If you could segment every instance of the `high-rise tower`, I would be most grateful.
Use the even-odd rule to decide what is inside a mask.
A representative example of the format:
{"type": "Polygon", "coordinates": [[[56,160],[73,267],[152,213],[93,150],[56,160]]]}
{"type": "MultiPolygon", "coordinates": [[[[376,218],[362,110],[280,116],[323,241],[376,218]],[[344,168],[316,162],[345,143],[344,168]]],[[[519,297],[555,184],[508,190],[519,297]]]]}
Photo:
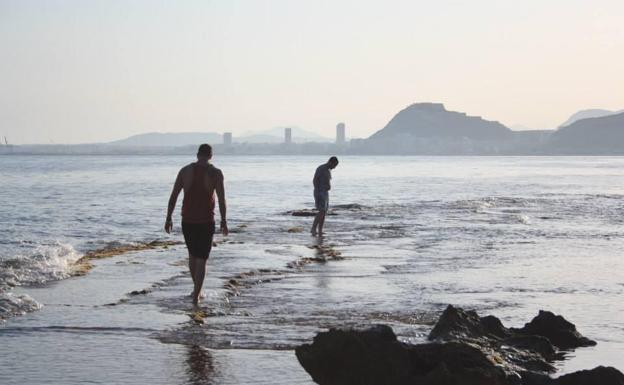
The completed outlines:
{"type": "Polygon", "coordinates": [[[232,143],[232,133],[230,132],[225,132],[223,135],[223,144],[226,145],[231,145],[232,143]]]}
{"type": "Polygon", "coordinates": [[[346,143],[346,139],[345,124],[341,122],[337,124],[336,129],[336,144],[342,144],[346,143]]]}

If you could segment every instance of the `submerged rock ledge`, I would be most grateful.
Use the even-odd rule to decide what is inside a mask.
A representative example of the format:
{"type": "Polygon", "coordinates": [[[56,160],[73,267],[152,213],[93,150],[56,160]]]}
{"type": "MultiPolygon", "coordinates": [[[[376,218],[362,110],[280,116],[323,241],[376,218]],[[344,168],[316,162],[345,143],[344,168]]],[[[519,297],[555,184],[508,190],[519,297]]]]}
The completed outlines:
{"type": "Polygon", "coordinates": [[[475,311],[466,311],[449,305],[440,318],[428,337],[432,342],[414,345],[400,342],[391,328],[385,325],[377,325],[365,330],[331,330],[317,334],[312,344],[306,344],[296,348],[296,355],[300,363],[316,383],[323,385],[536,385],[624,385],[624,374],[612,367],[599,367],[552,378],[549,374],[556,371],[551,362],[564,358],[561,350],[595,345],[596,342],[582,336],[573,324],[550,312],[542,311],[521,329],[507,328],[494,316],[479,317],[475,311]]]}

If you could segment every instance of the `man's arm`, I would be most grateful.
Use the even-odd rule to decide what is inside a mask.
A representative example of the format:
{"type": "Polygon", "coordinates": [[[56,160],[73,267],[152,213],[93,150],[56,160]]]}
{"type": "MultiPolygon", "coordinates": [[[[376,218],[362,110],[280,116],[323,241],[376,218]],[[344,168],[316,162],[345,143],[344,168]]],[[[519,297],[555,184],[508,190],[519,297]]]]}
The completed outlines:
{"type": "Polygon", "coordinates": [[[223,175],[220,170],[217,177],[216,189],[215,187],[218,200],[219,210],[221,218],[220,228],[223,235],[227,236],[229,232],[227,227],[226,210],[226,204],[224,186],[224,179],[223,175]]]}
{"type": "Polygon", "coordinates": [[[183,187],[182,169],[178,174],[168,202],[168,207],[165,225],[165,232],[170,233],[173,227],[172,222],[172,214],[175,208],[178,196],[183,187]]]}
{"type": "Polygon", "coordinates": [[[313,185],[316,189],[318,187],[319,183],[319,172],[318,167],[315,171],[313,179],[313,185]]]}

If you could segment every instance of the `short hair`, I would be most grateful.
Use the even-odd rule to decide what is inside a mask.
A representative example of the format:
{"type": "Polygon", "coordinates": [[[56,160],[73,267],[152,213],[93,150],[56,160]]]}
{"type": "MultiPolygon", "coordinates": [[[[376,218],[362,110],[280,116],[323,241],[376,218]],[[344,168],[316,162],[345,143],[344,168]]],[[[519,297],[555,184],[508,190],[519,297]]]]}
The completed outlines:
{"type": "Polygon", "coordinates": [[[338,164],[339,162],[337,157],[335,156],[333,156],[329,158],[328,163],[334,163],[338,164]]]}
{"type": "Polygon", "coordinates": [[[212,156],[212,147],[208,144],[204,144],[201,144],[198,149],[197,154],[198,157],[208,157],[212,156]]]}

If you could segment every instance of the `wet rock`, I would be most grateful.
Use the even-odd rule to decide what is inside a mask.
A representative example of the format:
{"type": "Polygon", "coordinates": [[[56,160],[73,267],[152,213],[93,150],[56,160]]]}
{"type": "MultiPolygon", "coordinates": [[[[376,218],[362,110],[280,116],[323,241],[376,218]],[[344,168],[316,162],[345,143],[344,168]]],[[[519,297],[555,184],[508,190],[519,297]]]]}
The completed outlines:
{"type": "Polygon", "coordinates": [[[520,349],[528,350],[534,352],[535,352],[548,359],[556,359],[564,357],[557,352],[556,348],[552,345],[548,339],[542,336],[518,336],[520,335],[507,338],[502,341],[502,345],[508,345],[520,349]]]}
{"type": "Polygon", "coordinates": [[[509,328],[504,327],[500,320],[493,316],[480,317],[473,311],[466,311],[449,305],[442,315],[429,336],[429,340],[448,340],[459,339],[486,346],[502,347],[509,346],[519,349],[538,353],[547,360],[552,360],[561,357],[557,349],[569,349],[584,346],[591,346],[597,343],[581,335],[576,329],[575,325],[569,322],[562,317],[547,311],[540,311],[538,315],[521,329],[509,328]]]}
{"type": "Polygon", "coordinates": [[[205,322],[205,318],[206,318],[211,315],[210,314],[202,310],[198,310],[188,314],[192,321],[193,321],[197,324],[202,324],[205,322]]]}
{"type": "Polygon", "coordinates": [[[312,245],[307,247],[314,250],[315,250],[318,258],[325,260],[329,259],[340,260],[345,259],[341,255],[341,253],[335,249],[330,245],[312,245]]]}
{"type": "Polygon", "coordinates": [[[581,335],[576,329],[575,325],[567,321],[561,316],[553,314],[552,312],[540,310],[538,315],[529,323],[525,324],[524,328],[512,330],[515,332],[526,335],[536,335],[543,336],[549,339],[551,343],[561,349],[569,349],[586,346],[593,346],[597,343],[581,335]]]}
{"type": "MultiPolygon", "coordinates": [[[[286,212],[286,214],[298,217],[315,217],[318,211],[314,209],[302,209],[300,210],[294,210],[286,212]]],[[[329,216],[333,216],[337,215],[334,211],[330,210],[325,214],[329,216]]]]}
{"type": "Polygon", "coordinates": [[[332,208],[340,210],[348,210],[357,211],[361,210],[365,208],[365,206],[355,203],[351,203],[353,204],[348,204],[332,205],[332,208]]]}
{"type": "Polygon", "coordinates": [[[477,313],[473,311],[466,311],[449,305],[443,313],[428,337],[430,340],[443,339],[447,340],[452,339],[468,339],[491,338],[505,338],[511,336],[510,330],[504,327],[499,319],[493,316],[479,317],[477,313]]]}
{"type": "Polygon", "coordinates": [[[410,345],[399,342],[391,328],[383,325],[378,325],[365,331],[348,330],[332,330],[317,334],[312,345],[302,345],[296,349],[296,356],[301,364],[317,383],[324,385],[376,385],[381,384],[394,385],[421,384],[434,385],[454,384],[475,385],[480,384],[487,385],[512,384],[508,379],[509,375],[479,349],[467,344],[454,342],[442,344],[433,343],[418,345],[410,345]]]}
{"type": "Polygon", "coordinates": [[[286,267],[290,269],[297,269],[312,263],[324,263],[328,261],[324,258],[316,257],[303,257],[297,260],[293,261],[292,261],[286,264],[286,267]]]}
{"type": "Polygon", "coordinates": [[[102,248],[88,252],[71,266],[70,274],[74,276],[82,276],[87,274],[93,267],[92,260],[108,258],[124,254],[129,252],[153,249],[162,249],[182,243],[178,241],[157,240],[145,243],[127,244],[112,243],[102,248]]]}
{"type": "Polygon", "coordinates": [[[296,210],[287,212],[289,214],[293,216],[302,217],[312,217],[316,216],[317,212],[316,210],[304,209],[300,210],[296,210]]]}
{"type": "Polygon", "coordinates": [[[294,227],[290,228],[286,231],[289,233],[300,233],[304,231],[304,228],[299,226],[294,227]]]}
{"type": "Polygon", "coordinates": [[[618,370],[612,367],[607,367],[599,366],[590,370],[583,370],[562,376],[556,379],[553,383],[553,385],[624,385],[624,374],[618,370]]]}
{"type": "Polygon", "coordinates": [[[145,295],[151,292],[152,291],[148,289],[145,289],[141,290],[136,290],[129,293],[129,295],[133,296],[140,295],[145,295]]]}
{"type": "Polygon", "coordinates": [[[296,349],[297,359],[317,383],[324,385],[346,384],[429,385],[586,385],[624,385],[624,375],[616,369],[600,367],[587,371],[576,372],[554,379],[548,375],[556,370],[551,361],[564,358],[558,349],[595,343],[579,334],[574,326],[562,317],[543,311],[522,329],[507,328],[494,316],[480,317],[475,311],[466,311],[449,305],[429,335],[429,339],[437,342],[415,345],[399,342],[391,328],[382,324],[366,330],[332,330],[317,334],[312,344],[302,345],[296,349]]]}

